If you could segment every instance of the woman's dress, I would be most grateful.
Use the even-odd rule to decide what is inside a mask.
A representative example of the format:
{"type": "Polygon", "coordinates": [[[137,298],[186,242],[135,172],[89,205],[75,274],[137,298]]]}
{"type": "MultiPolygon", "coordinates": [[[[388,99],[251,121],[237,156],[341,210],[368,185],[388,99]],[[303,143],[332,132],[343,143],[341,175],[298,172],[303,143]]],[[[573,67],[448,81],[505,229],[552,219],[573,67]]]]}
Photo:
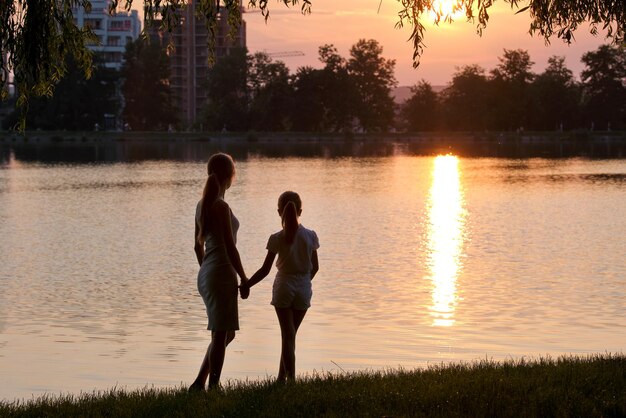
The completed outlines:
{"type": "MultiPolygon", "coordinates": [[[[230,261],[220,227],[215,227],[210,229],[205,241],[205,254],[198,274],[197,281],[198,290],[205,304],[208,318],[208,324],[207,329],[214,331],[230,331],[239,329],[238,314],[238,286],[237,275],[230,261]]],[[[238,220],[231,211],[231,219],[233,238],[235,242],[239,224],[238,220]]],[[[201,200],[196,207],[196,222],[198,225],[201,205],[201,200]]]]}

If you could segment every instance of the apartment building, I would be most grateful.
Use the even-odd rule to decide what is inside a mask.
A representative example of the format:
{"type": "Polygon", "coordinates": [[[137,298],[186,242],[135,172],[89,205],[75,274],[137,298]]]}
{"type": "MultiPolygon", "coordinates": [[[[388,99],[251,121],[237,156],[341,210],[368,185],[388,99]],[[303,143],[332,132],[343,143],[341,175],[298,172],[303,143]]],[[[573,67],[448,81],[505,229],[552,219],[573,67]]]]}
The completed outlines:
{"type": "Polygon", "coordinates": [[[98,43],[93,43],[87,46],[102,58],[106,67],[120,70],[123,64],[123,57],[127,44],[135,40],[139,37],[141,30],[141,22],[136,9],[129,12],[119,11],[109,15],[110,0],[91,0],[92,9],[88,12],[83,7],[77,7],[73,10],[75,22],[78,27],[90,27],[98,39],[98,43]]]}
{"type": "MultiPolygon", "coordinates": [[[[164,32],[159,27],[161,22],[155,21],[145,23],[150,38],[159,42],[168,49],[171,66],[170,84],[172,91],[175,105],[180,111],[181,122],[183,129],[200,129],[202,110],[207,102],[206,84],[209,68],[208,32],[205,19],[196,15],[196,0],[189,0],[186,7],[181,10],[179,24],[171,33],[164,32]]],[[[215,59],[219,60],[223,56],[228,55],[231,49],[246,47],[246,24],[244,20],[237,29],[236,36],[230,38],[226,11],[222,10],[219,14],[215,44],[215,59]]]]}

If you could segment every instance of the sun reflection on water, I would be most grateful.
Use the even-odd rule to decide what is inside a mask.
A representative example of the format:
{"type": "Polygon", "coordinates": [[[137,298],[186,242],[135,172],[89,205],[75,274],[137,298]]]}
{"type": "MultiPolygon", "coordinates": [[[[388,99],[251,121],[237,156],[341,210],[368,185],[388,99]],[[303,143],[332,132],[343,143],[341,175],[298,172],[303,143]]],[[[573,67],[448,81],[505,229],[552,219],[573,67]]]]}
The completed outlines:
{"type": "Polygon", "coordinates": [[[433,179],[429,195],[429,214],[428,237],[430,278],[433,282],[432,297],[432,304],[429,309],[433,326],[451,326],[455,324],[454,314],[458,299],[456,282],[461,266],[460,258],[463,246],[463,235],[465,224],[465,217],[464,200],[461,185],[457,157],[448,155],[435,157],[432,175],[433,179]]]}

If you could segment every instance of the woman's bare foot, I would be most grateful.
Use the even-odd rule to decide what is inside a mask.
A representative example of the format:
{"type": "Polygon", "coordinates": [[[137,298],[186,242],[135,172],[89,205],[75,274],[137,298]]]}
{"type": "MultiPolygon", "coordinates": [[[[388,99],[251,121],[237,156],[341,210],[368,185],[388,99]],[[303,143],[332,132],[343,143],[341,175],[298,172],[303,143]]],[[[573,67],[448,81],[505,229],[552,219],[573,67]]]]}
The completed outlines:
{"type": "Polygon", "coordinates": [[[200,392],[205,390],[204,386],[198,383],[199,382],[195,382],[189,387],[188,391],[189,393],[200,392]]]}

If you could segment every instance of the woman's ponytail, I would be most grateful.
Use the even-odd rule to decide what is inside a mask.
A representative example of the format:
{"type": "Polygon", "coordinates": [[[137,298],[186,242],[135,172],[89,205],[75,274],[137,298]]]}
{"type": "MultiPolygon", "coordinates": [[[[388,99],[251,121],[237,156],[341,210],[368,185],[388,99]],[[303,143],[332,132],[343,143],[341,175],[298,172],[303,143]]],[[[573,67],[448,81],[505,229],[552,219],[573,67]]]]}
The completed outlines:
{"type": "Polygon", "coordinates": [[[228,187],[234,176],[235,172],[235,166],[233,160],[228,154],[220,153],[216,153],[210,157],[207,166],[207,171],[208,177],[203,192],[203,196],[201,202],[200,216],[198,221],[199,229],[197,240],[203,244],[209,232],[211,224],[210,211],[212,207],[222,194],[221,187],[228,187]]]}
{"type": "Polygon", "coordinates": [[[289,201],[285,206],[282,213],[282,222],[284,234],[285,239],[287,244],[290,245],[294,242],[295,237],[298,227],[298,215],[296,206],[293,201],[289,201]]]}
{"type": "Polygon", "coordinates": [[[208,233],[210,222],[210,209],[217,200],[220,193],[220,185],[216,175],[211,173],[208,177],[204,187],[199,220],[199,234],[197,238],[198,242],[203,243],[208,233]]]}

